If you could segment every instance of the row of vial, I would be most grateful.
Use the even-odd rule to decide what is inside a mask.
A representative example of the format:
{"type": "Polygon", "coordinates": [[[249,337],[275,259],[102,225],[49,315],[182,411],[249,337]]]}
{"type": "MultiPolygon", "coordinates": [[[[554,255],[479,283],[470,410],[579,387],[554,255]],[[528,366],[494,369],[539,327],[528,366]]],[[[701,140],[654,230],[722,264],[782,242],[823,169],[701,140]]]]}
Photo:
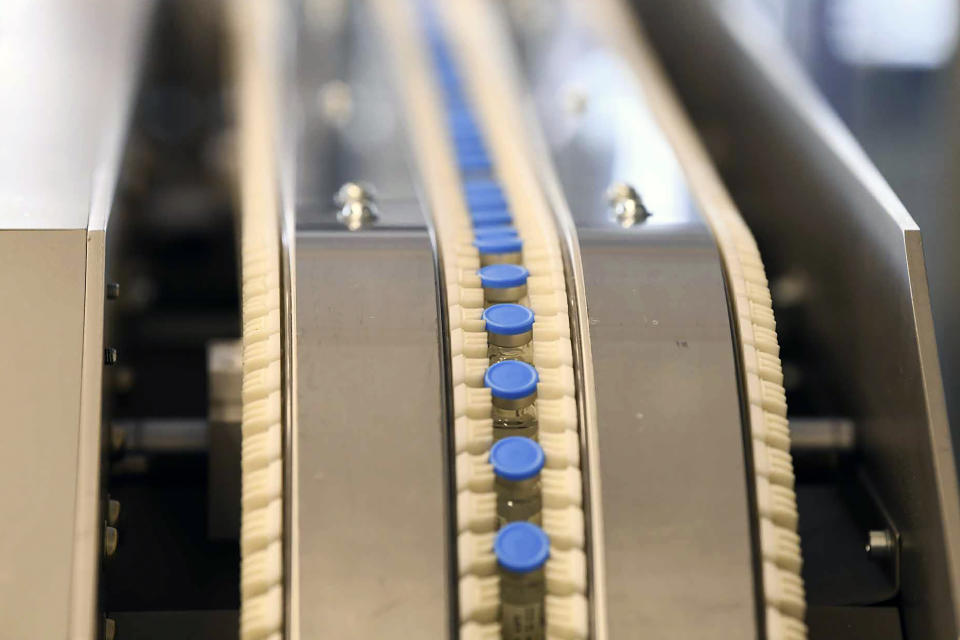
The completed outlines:
{"type": "MultiPolygon", "coordinates": [[[[458,543],[461,572],[480,576],[499,575],[499,634],[493,625],[464,627],[464,636],[488,638],[498,634],[506,640],[541,640],[545,635],[545,605],[547,574],[563,559],[556,557],[550,563],[551,541],[541,526],[544,510],[543,475],[556,490],[548,494],[553,519],[572,520],[575,539],[583,530],[580,506],[568,504],[567,462],[580,456],[575,430],[567,430],[563,420],[553,420],[553,426],[561,425],[546,436],[552,460],[564,462],[563,469],[544,469],[548,459],[539,441],[537,398],[541,379],[534,365],[534,311],[520,303],[528,296],[529,271],[522,266],[523,247],[502,189],[492,175],[492,165],[485,142],[464,95],[456,69],[438,28],[428,29],[428,39],[447,108],[447,116],[472,228],[472,245],[477,251],[480,267],[477,273],[483,293],[482,325],[486,334],[486,344],[461,342],[457,350],[476,364],[483,355],[484,364],[462,374],[475,384],[482,369],[482,383],[490,392],[493,445],[479,454],[465,453],[457,460],[457,489],[476,488],[484,495],[491,489],[496,498],[496,533],[464,531],[458,543]],[[571,518],[565,508],[575,506],[576,515],[571,518]]],[[[568,385],[554,379],[552,387],[553,414],[570,415],[571,393],[556,394],[558,388],[572,387],[572,375],[568,385]]],[[[585,560],[581,551],[572,569],[551,572],[555,581],[585,582],[585,560]]],[[[533,286],[550,288],[554,284],[548,279],[533,286]]],[[[473,586],[482,591],[486,583],[477,582],[473,586]]]]}

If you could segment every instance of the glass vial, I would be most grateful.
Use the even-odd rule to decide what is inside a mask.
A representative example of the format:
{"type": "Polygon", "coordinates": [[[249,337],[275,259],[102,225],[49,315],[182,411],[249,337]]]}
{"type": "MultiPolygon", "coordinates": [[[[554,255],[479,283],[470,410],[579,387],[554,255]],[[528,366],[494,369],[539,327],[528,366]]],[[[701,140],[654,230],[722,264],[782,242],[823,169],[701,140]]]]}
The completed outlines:
{"type": "Polygon", "coordinates": [[[538,443],[528,438],[512,436],[501,439],[492,446],[489,459],[495,476],[495,490],[497,497],[497,513],[500,526],[517,521],[525,521],[540,525],[542,504],[540,474],[545,462],[544,452],[538,443]]]}
{"type": "Polygon", "coordinates": [[[485,306],[501,303],[515,303],[527,295],[527,280],[529,273],[527,269],[519,265],[511,264],[495,264],[480,268],[478,272],[483,290],[485,306]]]}
{"type": "Polygon", "coordinates": [[[532,331],[534,320],[533,310],[518,304],[507,303],[492,305],[483,311],[482,317],[488,338],[488,357],[491,365],[504,360],[519,360],[533,365],[532,331]]]}
{"type": "Polygon", "coordinates": [[[497,264],[510,264],[517,265],[521,264],[522,252],[522,240],[515,237],[502,236],[498,237],[479,238],[474,240],[474,246],[478,249],[481,267],[497,264]]]}
{"type": "Polygon", "coordinates": [[[506,640],[544,640],[544,613],[545,583],[544,566],[549,556],[549,538],[538,526],[525,522],[515,522],[506,525],[499,530],[494,541],[494,550],[498,564],[500,577],[501,611],[500,621],[502,638],[506,640]]]}
{"type": "Polygon", "coordinates": [[[537,416],[535,405],[539,377],[535,368],[527,363],[516,360],[507,360],[491,365],[486,371],[484,377],[485,386],[491,389],[492,403],[492,416],[495,441],[508,436],[523,436],[536,439],[538,431],[537,416]]]}

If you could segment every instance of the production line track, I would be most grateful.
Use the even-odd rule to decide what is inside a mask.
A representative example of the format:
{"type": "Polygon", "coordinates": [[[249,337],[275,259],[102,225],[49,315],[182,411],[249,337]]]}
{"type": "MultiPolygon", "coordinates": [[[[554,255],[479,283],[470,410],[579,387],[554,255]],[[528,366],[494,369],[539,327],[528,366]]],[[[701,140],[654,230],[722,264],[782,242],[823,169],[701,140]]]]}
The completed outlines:
{"type": "Polygon", "coordinates": [[[547,460],[543,473],[543,529],[551,539],[551,553],[546,565],[547,590],[545,612],[547,635],[574,638],[588,637],[586,554],[577,406],[565,276],[558,232],[532,174],[497,146],[501,142],[491,137],[485,115],[472,104],[472,78],[465,74],[445,32],[443,15],[426,3],[420,4],[419,23],[401,3],[381,2],[376,6],[404,74],[403,92],[418,165],[423,175],[435,227],[442,266],[450,343],[456,457],[459,600],[462,638],[494,638],[500,636],[498,582],[492,544],[496,521],[492,476],[487,459],[492,435],[490,390],[483,386],[482,373],[486,367],[487,335],[480,317],[485,296],[477,272],[481,258],[474,244],[474,227],[481,228],[484,214],[465,194],[465,186],[481,180],[495,182],[506,196],[511,223],[522,241],[522,264],[529,271],[528,296],[519,301],[534,311],[533,362],[539,376],[537,402],[540,438],[547,460]],[[475,477],[489,477],[491,482],[470,482],[475,477]],[[474,138],[479,135],[483,143],[477,148],[474,138]]]}
{"type": "MultiPolygon", "coordinates": [[[[563,246],[576,247],[570,226],[556,219],[536,173],[520,104],[523,98],[515,77],[498,71],[511,63],[508,53],[497,48],[490,5],[479,0],[419,5],[415,13],[408,4],[384,0],[373,3],[394,60],[416,159],[432,213],[441,265],[451,360],[447,364],[450,373],[458,498],[455,507],[458,533],[459,615],[462,637],[499,637],[497,580],[491,546],[495,517],[486,454],[490,441],[490,394],[482,382],[488,340],[480,318],[483,302],[470,208],[462,184],[479,176],[497,181],[507,200],[512,223],[523,242],[523,264],[530,272],[528,305],[534,312],[534,363],[540,375],[537,405],[548,463],[544,475],[544,529],[551,538],[551,557],[547,565],[546,633],[548,637],[605,637],[602,608],[602,547],[588,533],[591,518],[600,518],[595,488],[584,484],[579,462],[589,460],[596,435],[584,432],[578,404],[570,316],[568,283],[563,246]],[[484,142],[480,150],[458,147],[458,122],[474,122],[484,142]]],[[[280,217],[273,159],[275,104],[271,104],[271,42],[261,34],[275,32],[255,26],[270,21],[269,10],[242,7],[236,14],[240,40],[259,44],[239,49],[244,350],[242,638],[278,638],[284,629],[283,480],[280,217]]],[[[803,638],[803,596],[785,404],[769,291],[754,241],[733,206],[704,208],[722,253],[739,342],[752,443],[765,621],[768,638],[803,638]]],[[[618,11],[617,3],[601,3],[606,11],[618,11]]]]}
{"type": "Polygon", "coordinates": [[[240,638],[280,640],[284,632],[284,462],[284,359],[293,355],[282,348],[281,225],[277,178],[277,66],[279,62],[276,23],[280,16],[271,3],[237,1],[229,5],[237,82],[238,188],[240,218],[242,346],[241,551],[241,599],[240,638]]]}

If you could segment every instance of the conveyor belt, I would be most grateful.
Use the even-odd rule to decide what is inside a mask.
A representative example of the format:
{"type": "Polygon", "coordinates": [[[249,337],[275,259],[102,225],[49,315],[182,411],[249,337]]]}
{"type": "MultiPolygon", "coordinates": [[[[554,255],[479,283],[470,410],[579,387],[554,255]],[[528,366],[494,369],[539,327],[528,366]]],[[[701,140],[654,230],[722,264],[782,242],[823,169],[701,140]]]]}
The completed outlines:
{"type": "Polygon", "coordinates": [[[574,638],[587,637],[586,566],[577,416],[565,279],[558,233],[545,202],[529,197],[539,193],[532,174],[503,151],[502,141],[489,136],[487,118],[472,105],[474,90],[445,34],[441,16],[426,4],[421,5],[420,25],[413,23],[401,4],[381,1],[378,8],[402,69],[406,69],[403,91],[420,165],[434,217],[443,269],[450,336],[458,500],[457,505],[461,635],[466,638],[499,637],[499,593],[492,542],[496,521],[493,474],[487,459],[492,438],[490,390],[484,387],[481,372],[486,368],[488,340],[480,315],[484,302],[482,283],[476,272],[482,261],[474,244],[474,228],[483,228],[484,208],[465,195],[466,184],[492,180],[506,197],[510,221],[522,242],[522,264],[529,272],[528,295],[519,301],[533,310],[533,361],[540,379],[536,404],[539,417],[540,438],[547,460],[543,473],[543,528],[551,540],[551,554],[546,567],[547,591],[545,608],[546,634],[574,638]],[[480,134],[481,144],[477,146],[473,134],[480,134]]]}
{"type": "MultiPolygon", "coordinates": [[[[489,450],[493,439],[491,392],[483,383],[489,344],[482,316],[484,296],[476,231],[490,212],[476,203],[468,185],[481,182],[504,198],[499,226],[512,226],[522,244],[521,263],[528,271],[527,294],[518,301],[533,311],[533,363],[539,376],[536,404],[546,465],[543,471],[543,528],[552,542],[546,568],[545,637],[584,638],[600,628],[588,603],[602,585],[590,585],[581,460],[586,442],[579,419],[563,238],[532,159],[532,146],[524,140],[528,125],[518,107],[523,97],[514,76],[500,77],[497,67],[506,58],[489,55],[492,6],[476,1],[419,5],[419,13],[393,0],[372,2],[396,70],[416,160],[432,214],[439,255],[450,358],[447,366],[451,385],[456,515],[460,634],[466,638],[499,638],[499,585],[492,543],[497,521],[489,450]]],[[[283,628],[283,506],[279,215],[275,174],[268,164],[273,152],[269,52],[273,44],[261,40],[272,29],[251,26],[271,20],[270,11],[257,5],[237,10],[238,32],[247,32],[240,49],[244,353],[242,638],[278,637],[283,628]]],[[[733,207],[705,207],[724,260],[731,304],[735,312],[751,433],[760,550],[765,624],[769,638],[804,638],[804,603],[785,400],[769,293],[755,242],[733,207]]],[[[710,177],[694,176],[711,188],[710,177]]]]}
{"type": "Polygon", "coordinates": [[[275,68],[271,63],[278,49],[272,38],[276,16],[272,3],[235,2],[231,4],[236,50],[238,94],[240,185],[243,349],[242,428],[241,612],[240,635],[242,639],[279,638],[283,628],[283,509],[281,295],[280,221],[275,160],[276,95],[271,83],[275,82],[275,68]]]}

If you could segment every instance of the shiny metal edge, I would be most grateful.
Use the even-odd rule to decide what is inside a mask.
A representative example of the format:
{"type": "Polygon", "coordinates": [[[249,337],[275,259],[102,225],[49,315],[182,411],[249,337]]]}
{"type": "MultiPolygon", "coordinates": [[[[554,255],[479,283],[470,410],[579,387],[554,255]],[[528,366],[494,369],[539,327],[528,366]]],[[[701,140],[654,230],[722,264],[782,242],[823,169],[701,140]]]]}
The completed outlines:
{"type": "Polygon", "coordinates": [[[277,89],[280,109],[284,116],[281,122],[274,123],[277,147],[279,199],[281,216],[279,220],[280,266],[282,370],[283,480],[283,530],[287,533],[283,538],[283,637],[287,640],[298,640],[300,636],[299,601],[299,544],[298,465],[297,450],[295,445],[298,422],[297,382],[296,229],[297,185],[297,148],[298,134],[302,125],[300,112],[296,108],[296,46],[298,34],[289,5],[281,3],[279,27],[286,37],[276,39],[284,49],[278,54],[277,89]]]}
{"type": "Polygon", "coordinates": [[[72,639],[97,637],[99,621],[97,616],[99,601],[98,583],[103,544],[102,539],[103,524],[101,503],[101,459],[103,428],[101,423],[103,372],[106,235],[105,231],[87,231],[84,312],[83,352],[76,485],[73,574],[69,634],[72,639]]]}
{"type": "MultiPolygon", "coordinates": [[[[576,227],[556,176],[549,167],[546,145],[538,128],[530,127],[530,145],[534,148],[535,167],[548,202],[554,212],[560,233],[566,273],[568,299],[574,310],[571,316],[571,338],[574,350],[574,363],[582,448],[587,454],[585,467],[582,471],[586,486],[586,499],[584,505],[584,516],[588,523],[589,577],[591,612],[591,637],[595,640],[607,640],[609,635],[606,593],[603,516],[601,494],[597,404],[588,317],[586,307],[584,273],[576,227]]],[[[524,108],[530,116],[533,103],[527,103],[524,108]]]]}

